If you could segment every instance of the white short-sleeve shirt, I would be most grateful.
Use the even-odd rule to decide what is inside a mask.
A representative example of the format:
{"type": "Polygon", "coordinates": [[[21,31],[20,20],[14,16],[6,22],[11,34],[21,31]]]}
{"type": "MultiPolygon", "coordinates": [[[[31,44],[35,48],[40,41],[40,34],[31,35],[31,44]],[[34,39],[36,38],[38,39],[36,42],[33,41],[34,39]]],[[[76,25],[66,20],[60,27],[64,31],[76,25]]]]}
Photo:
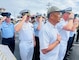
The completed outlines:
{"type": "Polygon", "coordinates": [[[39,37],[40,41],[39,39],[40,43],[40,60],[57,60],[58,56],[59,49],[59,45],[58,45],[51,51],[45,54],[42,53],[41,50],[44,49],[48,48],[49,45],[55,42],[57,38],[57,34],[59,34],[56,28],[49,22],[47,22],[41,29],[39,33],[39,37]]]}

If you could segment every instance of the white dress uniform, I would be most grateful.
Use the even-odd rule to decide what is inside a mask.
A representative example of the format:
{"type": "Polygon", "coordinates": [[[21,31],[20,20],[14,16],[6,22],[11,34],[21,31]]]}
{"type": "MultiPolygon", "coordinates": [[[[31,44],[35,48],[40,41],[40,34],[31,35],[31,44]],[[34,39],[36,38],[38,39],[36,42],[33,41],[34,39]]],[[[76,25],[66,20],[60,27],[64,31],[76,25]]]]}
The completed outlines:
{"type": "Polygon", "coordinates": [[[70,31],[67,31],[62,28],[69,22],[66,22],[63,18],[56,26],[62,38],[62,39],[60,43],[59,56],[58,60],[63,60],[64,57],[66,52],[68,39],[69,39],[70,31]]]}
{"type": "Polygon", "coordinates": [[[40,60],[57,60],[59,51],[59,45],[57,45],[54,49],[49,52],[45,54],[43,54],[41,50],[44,49],[48,48],[49,45],[55,42],[57,38],[57,34],[59,34],[56,28],[55,29],[55,25],[54,27],[50,22],[47,22],[41,29],[39,33],[39,37],[40,41],[39,39],[40,43],[40,60]]]}
{"type": "Polygon", "coordinates": [[[21,30],[19,32],[19,38],[20,42],[19,46],[21,59],[24,60],[32,60],[32,59],[34,48],[33,34],[34,33],[33,29],[33,25],[29,22],[28,23],[24,23],[21,30]]]}

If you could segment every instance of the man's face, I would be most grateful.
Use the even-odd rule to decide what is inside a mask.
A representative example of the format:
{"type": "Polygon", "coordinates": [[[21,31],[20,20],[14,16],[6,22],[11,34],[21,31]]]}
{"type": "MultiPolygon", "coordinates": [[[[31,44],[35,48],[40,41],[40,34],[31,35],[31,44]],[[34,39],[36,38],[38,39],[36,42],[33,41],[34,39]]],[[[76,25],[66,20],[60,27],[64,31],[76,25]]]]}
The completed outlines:
{"type": "Polygon", "coordinates": [[[39,19],[42,18],[42,16],[38,16],[36,19],[37,21],[41,20],[39,19]]]}
{"type": "Polygon", "coordinates": [[[68,20],[70,13],[64,13],[63,16],[64,19],[67,20],[68,20]]]}
{"type": "Polygon", "coordinates": [[[30,18],[30,14],[28,13],[23,13],[25,14],[22,16],[27,15],[26,20],[27,22],[30,18]]]}
{"type": "Polygon", "coordinates": [[[11,21],[10,17],[7,17],[6,20],[6,22],[10,22],[11,21]]]}
{"type": "Polygon", "coordinates": [[[58,23],[60,21],[62,14],[61,12],[53,12],[50,14],[51,20],[52,20],[56,23],[58,23]]]}
{"type": "Polygon", "coordinates": [[[30,15],[27,15],[26,21],[27,20],[29,20],[30,19],[30,15]]]}

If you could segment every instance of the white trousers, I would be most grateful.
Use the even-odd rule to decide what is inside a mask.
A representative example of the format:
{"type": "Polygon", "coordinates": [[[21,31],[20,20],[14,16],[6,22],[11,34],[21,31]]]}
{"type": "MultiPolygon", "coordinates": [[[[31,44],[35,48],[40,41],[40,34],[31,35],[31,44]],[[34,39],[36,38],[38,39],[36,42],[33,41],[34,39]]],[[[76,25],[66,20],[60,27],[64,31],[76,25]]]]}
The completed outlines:
{"type": "Polygon", "coordinates": [[[19,46],[20,52],[21,60],[32,60],[33,55],[34,47],[32,43],[31,44],[24,42],[20,42],[19,46]]]}
{"type": "Polygon", "coordinates": [[[66,52],[67,46],[67,42],[61,42],[60,45],[58,57],[58,60],[63,60],[66,52]]]}

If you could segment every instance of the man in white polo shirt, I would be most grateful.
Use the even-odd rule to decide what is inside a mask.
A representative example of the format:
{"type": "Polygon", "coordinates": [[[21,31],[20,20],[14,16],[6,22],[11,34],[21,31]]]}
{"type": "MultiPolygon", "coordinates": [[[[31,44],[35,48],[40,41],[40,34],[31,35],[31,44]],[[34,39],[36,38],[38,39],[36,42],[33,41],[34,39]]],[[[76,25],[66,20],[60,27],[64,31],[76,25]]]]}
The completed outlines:
{"type": "Polygon", "coordinates": [[[56,28],[55,29],[55,25],[60,21],[61,16],[60,9],[58,7],[54,6],[52,6],[52,7],[48,9],[47,15],[48,17],[48,21],[41,29],[39,33],[39,37],[40,41],[39,39],[40,43],[40,60],[57,60],[59,51],[59,47],[61,39],[61,37],[58,32],[56,28]]]}

